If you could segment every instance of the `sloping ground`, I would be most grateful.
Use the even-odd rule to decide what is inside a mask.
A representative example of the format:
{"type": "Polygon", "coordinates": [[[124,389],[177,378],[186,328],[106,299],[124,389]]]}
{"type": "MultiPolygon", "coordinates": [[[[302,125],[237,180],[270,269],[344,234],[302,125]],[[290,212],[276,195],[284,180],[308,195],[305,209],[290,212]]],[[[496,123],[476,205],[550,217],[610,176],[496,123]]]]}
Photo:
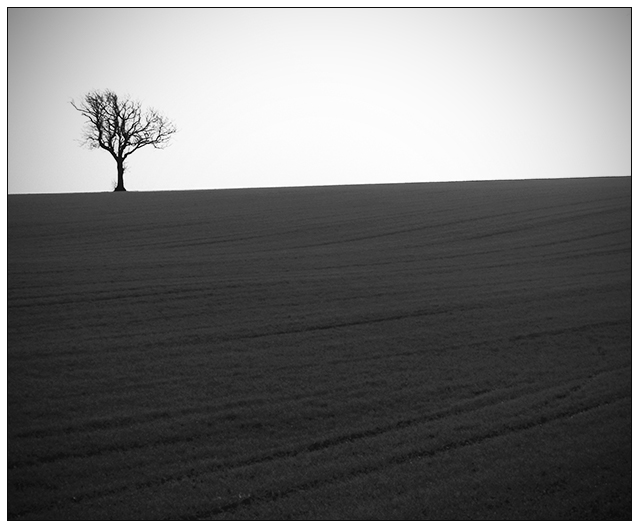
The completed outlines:
{"type": "Polygon", "coordinates": [[[8,196],[8,517],[16,519],[631,519],[631,178],[588,179],[115,194],[8,196]]]}

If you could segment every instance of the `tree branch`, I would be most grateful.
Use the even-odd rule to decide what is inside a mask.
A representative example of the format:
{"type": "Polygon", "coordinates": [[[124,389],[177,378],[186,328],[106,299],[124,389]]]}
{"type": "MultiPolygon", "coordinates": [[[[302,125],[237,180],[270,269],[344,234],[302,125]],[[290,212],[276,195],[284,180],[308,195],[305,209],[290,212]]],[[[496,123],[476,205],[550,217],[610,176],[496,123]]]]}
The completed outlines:
{"type": "Polygon", "coordinates": [[[128,98],[121,99],[113,92],[109,90],[101,91],[94,91],[87,94],[79,104],[71,101],[72,106],[86,119],[83,141],[91,148],[101,148],[110,152],[115,159],[123,160],[139,149],[148,145],[161,149],[166,147],[171,137],[177,130],[174,124],[154,109],[143,110],[139,103],[128,98]]]}

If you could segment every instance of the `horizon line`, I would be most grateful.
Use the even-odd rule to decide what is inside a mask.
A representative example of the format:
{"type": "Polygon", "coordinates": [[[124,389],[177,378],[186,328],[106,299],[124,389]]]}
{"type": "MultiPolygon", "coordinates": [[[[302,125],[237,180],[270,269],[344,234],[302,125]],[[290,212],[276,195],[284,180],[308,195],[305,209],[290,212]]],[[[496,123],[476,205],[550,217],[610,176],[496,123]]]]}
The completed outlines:
{"type": "MultiPolygon", "coordinates": [[[[127,190],[123,193],[145,193],[168,192],[215,191],[260,190],[275,189],[296,189],[320,187],[338,187],[412,185],[425,184],[423,185],[449,183],[453,184],[466,183],[514,182],[529,181],[552,180],[571,180],[601,178],[632,178],[631,174],[626,175],[593,175],[589,176],[520,178],[488,179],[448,180],[426,181],[388,182],[362,183],[328,184],[292,185],[268,186],[224,187],[204,188],[174,189],[134,190],[127,190]]],[[[24,192],[12,193],[7,190],[7,196],[41,195],[98,194],[110,194],[115,192],[112,190],[105,190],[101,191],[78,191],[56,192],[24,192]]]]}

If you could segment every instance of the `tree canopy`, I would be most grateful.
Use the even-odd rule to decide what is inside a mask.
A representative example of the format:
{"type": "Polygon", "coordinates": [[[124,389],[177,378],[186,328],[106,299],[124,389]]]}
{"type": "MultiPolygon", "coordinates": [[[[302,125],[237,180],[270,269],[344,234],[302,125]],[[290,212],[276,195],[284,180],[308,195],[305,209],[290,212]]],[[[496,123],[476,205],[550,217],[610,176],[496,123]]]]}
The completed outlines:
{"type": "Polygon", "coordinates": [[[85,144],[91,149],[100,148],[109,152],[117,162],[118,168],[118,181],[116,191],[125,191],[123,180],[124,162],[128,156],[145,146],[149,145],[159,149],[165,148],[168,144],[171,137],[177,130],[173,123],[153,108],[144,109],[140,103],[127,97],[122,98],[110,90],[88,92],[79,103],[71,102],[72,106],[86,118],[86,122],[83,138],[85,144]]]}

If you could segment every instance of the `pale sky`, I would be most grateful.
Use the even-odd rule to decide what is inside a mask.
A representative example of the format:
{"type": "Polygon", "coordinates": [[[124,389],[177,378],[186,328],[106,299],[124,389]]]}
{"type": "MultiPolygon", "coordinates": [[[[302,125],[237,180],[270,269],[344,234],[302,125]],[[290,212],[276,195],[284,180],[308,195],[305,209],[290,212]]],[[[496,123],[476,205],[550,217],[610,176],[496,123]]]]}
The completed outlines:
{"type": "Polygon", "coordinates": [[[91,90],[107,88],[156,108],[173,120],[179,129],[167,150],[144,148],[129,157],[124,186],[132,191],[229,188],[631,175],[631,9],[614,9],[20,9],[8,9],[8,193],[58,193],[109,191],[116,176],[116,163],[106,151],[81,147],[83,117],[69,104],[91,90]]]}

